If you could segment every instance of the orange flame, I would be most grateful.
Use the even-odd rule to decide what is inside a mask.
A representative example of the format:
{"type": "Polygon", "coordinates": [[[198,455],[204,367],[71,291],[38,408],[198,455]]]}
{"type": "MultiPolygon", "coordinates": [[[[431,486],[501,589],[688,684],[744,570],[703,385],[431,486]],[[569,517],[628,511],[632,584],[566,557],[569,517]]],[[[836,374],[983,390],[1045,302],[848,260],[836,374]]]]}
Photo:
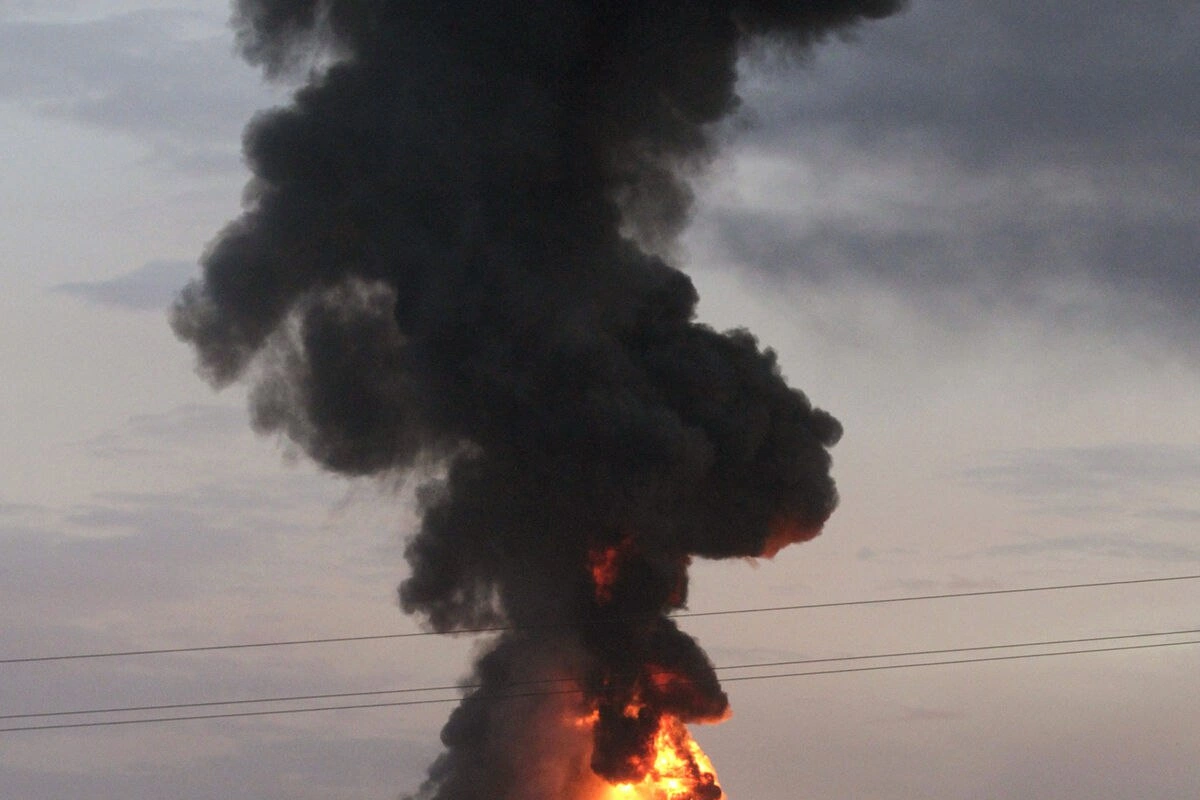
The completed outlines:
{"type": "Polygon", "coordinates": [[[605,785],[604,790],[589,800],[718,800],[724,796],[711,761],[691,736],[685,724],[674,716],[663,716],[655,738],[653,763],[640,781],[605,785]]]}
{"type": "Polygon", "coordinates": [[[616,547],[609,547],[602,550],[592,551],[589,555],[589,566],[593,580],[595,597],[599,603],[606,604],[612,600],[612,591],[618,572],[618,560],[621,554],[620,550],[616,547]]]}
{"type": "Polygon", "coordinates": [[[807,541],[817,536],[821,531],[821,525],[806,525],[790,518],[782,517],[772,522],[760,556],[771,560],[781,550],[788,545],[807,541]]]}
{"type": "Polygon", "coordinates": [[[591,550],[588,555],[588,565],[594,588],[594,595],[598,603],[602,605],[612,602],[613,588],[617,579],[621,563],[635,549],[632,535],[626,535],[618,544],[591,550]]]}

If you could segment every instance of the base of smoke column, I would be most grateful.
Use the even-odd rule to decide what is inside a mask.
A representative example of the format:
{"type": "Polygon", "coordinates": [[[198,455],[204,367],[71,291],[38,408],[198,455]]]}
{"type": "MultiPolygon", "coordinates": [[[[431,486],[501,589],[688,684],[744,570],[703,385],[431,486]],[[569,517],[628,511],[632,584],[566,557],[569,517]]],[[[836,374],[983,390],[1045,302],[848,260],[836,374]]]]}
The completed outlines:
{"type": "MultiPolygon", "coordinates": [[[[654,741],[652,757],[638,767],[643,776],[637,781],[610,783],[594,775],[581,795],[584,800],[720,800],[724,795],[711,761],[692,737],[686,725],[676,717],[664,714],[654,741]]],[[[596,714],[575,721],[575,727],[588,728],[596,723],[596,714]]]]}

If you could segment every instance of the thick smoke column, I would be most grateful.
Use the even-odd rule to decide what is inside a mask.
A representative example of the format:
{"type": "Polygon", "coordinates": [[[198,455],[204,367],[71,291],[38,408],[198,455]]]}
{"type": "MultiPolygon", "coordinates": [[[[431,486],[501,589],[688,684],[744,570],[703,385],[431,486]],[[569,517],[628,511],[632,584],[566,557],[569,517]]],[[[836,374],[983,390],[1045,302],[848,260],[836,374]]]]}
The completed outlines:
{"type": "Polygon", "coordinates": [[[401,605],[443,632],[501,622],[514,625],[477,664],[478,690],[453,714],[442,735],[448,751],[433,766],[422,795],[444,799],[571,797],[589,769],[610,782],[642,777],[663,719],[720,719],[728,703],[703,652],[663,614],[686,600],[686,568],[691,557],[755,556],[815,535],[837,502],[827,454],[841,426],[783,381],[773,355],[742,330],[721,334],[693,321],[697,294],[688,278],[642,245],[668,244],[687,219],[691,196],[681,175],[702,165],[710,151],[709,126],[736,107],[735,61],[746,38],[763,33],[803,47],[831,31],[896,11],[901,0],[581,2],[474,2],[359,0],[240,0],[234,16],[242,52],[272,74],[304,66],[312,75],[290,106],[261,114],[247,128],[244,151],[252,171],[244,214],[221,233],[204,257],[204,278],[185,289],[174,310],[173,328],[197,348],[203,373],[216,385],[248,379],[256,428],[284,432],[330,470],[359,475],[441,464],[445,477],[422,488],[423,523],[406,550],[412,573],[400,588],[401,605]],[[566,677],[584,691],[578,708],[592,715],[587,738],[538,733],[566,702],[559,696],[492,702],[511,682],[566,677]]]}

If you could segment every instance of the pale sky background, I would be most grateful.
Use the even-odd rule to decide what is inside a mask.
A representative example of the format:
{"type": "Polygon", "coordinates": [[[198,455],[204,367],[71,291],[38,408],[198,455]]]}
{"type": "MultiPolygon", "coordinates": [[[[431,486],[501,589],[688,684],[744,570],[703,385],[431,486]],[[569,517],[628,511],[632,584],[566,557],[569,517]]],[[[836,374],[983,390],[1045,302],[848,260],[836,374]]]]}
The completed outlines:
{"type": "MultiPolygon", "coordinates": [[[[703,318],[718,327],[747,326],[777,351],[789,380],[843,422],[847,433],[833,453],[843,503],[820,538],[768,561],[697,564],[690,609],[702,611],[1200,573],[1200,2],[914,0],[906,13],[820,47],[806,64],[759,56],[744,65],[745,112],[723,133],[730,143],[699,188],[700,204],[679,256],[701,289],[703,318]]],[[[393,599],[414,514],[403,487],[323,475],[280,442],[250,433],[239,389],[214,394],[192,371],[192,353],[171,335],[165,310],[206,244],[240,208],[239,131],[255,110],[287,99],[234,56],[225,3],[196,0],[0,0],[0,658],[416,631],[393,599]]],[[[697,730],[732,800],[1168,799],[1200,797],[1200,646],[729,683],[733,719],[697,730]]],[[[0,734],[0,797],[18,800],[390,800],[419,786],[450,705],[0,734]]],[[[694,619],[686,625],[720,665],[1200,629],[1200,580],[1043,593],[694,619]]],[[[466,674],[472,640],[429,638],[0,666],[0,715],[444,685],[466,674]]],[[[63,717],[0,720],[0,728],[72,721],[63,717]]]]}

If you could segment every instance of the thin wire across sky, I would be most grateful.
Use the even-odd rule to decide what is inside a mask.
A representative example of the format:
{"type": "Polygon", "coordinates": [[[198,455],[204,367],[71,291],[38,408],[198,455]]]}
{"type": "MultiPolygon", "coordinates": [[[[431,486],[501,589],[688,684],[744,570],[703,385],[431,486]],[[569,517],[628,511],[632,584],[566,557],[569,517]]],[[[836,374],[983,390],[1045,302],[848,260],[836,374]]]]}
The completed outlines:
{"type": "MultiPolygon", "coordinates": [[[[0,733],[104,727],[240,717],[251,717],[357,709],[398,707],[459,702],[462,693],[481,688],[467,683],[432,686],[147,705],[0,714],[0,720],[40,720],[44,722],[0,727],[0,733]],[[454,692],[453,696],[359,703],[234,711],[198,714],[54,722],[43,721],[57,718],[178,711],[194,709],[338,700],[406,694],[430,694],[454,692]]],[[[779,673],[734,675],[723,678],[724,683],[955,665],[1110,652],[1141,650],[1199,644],[1200,639],[1177,639],[1200,633],[1200,628],[1183,629],[909,651],[835,656],[717,666],[718,671],[748,671],[820,664],[842,664],[832,668],[779,673]],[[845,666],[851,662],[882,661],[952,655],[961,657],[925,661],[845,666]],[[1043,651],[964,657],[960,656],[998,650],[1027,650],[1036,648],[1043,651]],[[1043,649],[1122,642],[1112,646],[1047,650],[1043,649]],[[1174,638],[1174,640],[1149,642],[1143,640],[1174,638]]],[[[963,592],[698,612],[683,612],[674,617],[694,617],[775,612],[1104,587],[1200,579],[1200,575],[1174,576],[963,592]]],[[[443,635],[439,632],[408,633],[173,648],[2,659],[0,664],[10,664],[253,648],[276,647],[443,635]]],[[[568,680],[513,681],[492,697],[497,700],[575,693],[580,690],[568,680]]],[[[475,633],[512,630],[508,625],[456,632],[475,633]]]]}
{"type": "MultiPolygon", "coordinates": [[[[12,664],[172,654],[244,649],[343,643],[439,636],[500,632],[517,628],[501,625],[445,631],[419,631],[399,633],[333,637],[149,649],[1,658],[0,665],[12,664]]],[[[874,605],[1013,594],[1197,580],[1200,575],[1173,576],[1000,589],[826,602],[698,612],[681,612],[670,616],[675,619],[874,605]]],[[[522,629],[529,629],[535,626],[526,626],[522,629]]]]}
{"type": "MultiPolygon", "coordinates": [[[[895,664],[883,664],[757,675],[747,675],[723,678],[723,683],[857,673],[925,667],[974,664],[992,662],[1164,648],[1200,644],[1200,639],[1045,652],[988,656],[895,664]]],[[[326,706],[227,712],[207,714],[29,725],[0,728],[0,733],[89,728],[246,717],[255,717],[361,709],[389,708],[460,702],[460,697],[435,698],[326,706]]],[[[489,699],[496,701],[533,697],[576,694],[583,690],[574,688],[494,694],[489,699]]],[[[913,654],[881,654],[837,658],[719,667],[725,669],[759,667],[868,658],[887,658],[913,654]]],[[[142,711],[192,706],[274,702],[283,698],[143,707],[142,711]]],[[[997,648],[1038,646],[1046,643],[1023,643],[928,651],[941,653],[964,652],[997,648]]],[[[376,692],[317,695],[297,699],[328,699],[365,694],[375,695],[406,691],[431,691],[417,689],[376,692]]],[[[103,712],[57,712],[41,715],[11,715],[0,719],[33,716],[44,717],[71,714],[102,713],[103,712]]],[[[1174,635],[1181,632],[1139,633],[1126,637],[1099,637],[1095,639],[1174,635]]],[[[529,685],[535,682],[517,682],[510,686],[529,685]]],[[[1087,639],[1062,641],[1092,641],[1087,639]]]]}

